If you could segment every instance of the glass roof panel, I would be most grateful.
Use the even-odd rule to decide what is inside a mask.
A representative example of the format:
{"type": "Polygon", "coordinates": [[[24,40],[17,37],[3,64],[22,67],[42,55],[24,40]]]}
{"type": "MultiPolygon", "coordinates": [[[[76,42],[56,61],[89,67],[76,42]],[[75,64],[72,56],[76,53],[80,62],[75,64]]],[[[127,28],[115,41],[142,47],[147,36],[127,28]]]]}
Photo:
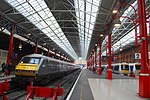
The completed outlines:
{"type": "MultiPolygon", "coordinates": [[[[54,42],[61,47],[63,46],[58,43],[62,42],[65,46],[61,49],[63,49],[71,56],[73,57],[71,58],[78,59],[78,57],[71,45],[62,31],[59,25],[49,9],[44,1],[45,0],[12,0],[14,1],[10,0],[7,0],[7,2],[15,8],[30,21],[36,26],[45,34],[51,39],[53,40],[54,38],[54,42]],[[65,39],[65,42],[58,37],[63,35],[65,39]],[[55,35],[55,37],[51,37],[51,34],[47,34],[47,33],[51,33],[52,31],[55,35]],[[46,18],[50,18],[50,21],[46,21],[43,19],[48,19],[46,18]],[[55,30],[57,28],[60,30],[55,30]],[[30,12],[30,16],[29,14],[30,12]],[[67,45],[66,43],[67,41],[67,45]],[[60,33],[62,34],[59,34],[60,33]]],[[[82,13],[83,15],[85,14],[83,13],[82,13]]],[[[80,6],[83,7],[85,6],[80,6]]],[[[82,3],[84,3],[83,1],[82,3]]]]}
{"type": "MultiPolygon", "coordinates": [[[[117,42],[113,45],[114,51],[118,50],[120,46],[122,47],[129,44],[130,43],[135,41],[135,29],[134,29],[130,31],[128,31],[125,33],[123,34],[127,34],[125,36],[118,41],[117,39],[117,42]]],[[[129,16],[129,17],[133,15],[134,12],[132,7],[128,7],[128,9],[124,12],[122,16],[129,16]]],[[[112,31],[112,37],[113,37],[117,38],[118,34],[119,36],[118,31],[121,35],[121,32],[114,28],[112,31]]],[[[123,23],[124,22],[129,22],[130,20],[129,19],[120,17],[120,21],[123,23]]],[[[107,44],[106,40],[107,42],[107,38],[106,37],[102,44],[102,47],[106,45],[107,44]]],[[[132,5],[133,6],[137,9],[137,4],[136,6],[137,2],[136,0],[132,5]]],[[[125,29],[121,30],[124,31],[124,30],[125,29]]],[[[103,49],[104,51],[104,48],[103,49]]]]}
{"type": "Polygon", "coordinates": [[[78,12],[76,12],[77,18],[78,28],[80,39],[81,50],[83,59],[87,59],[86,58],[89,47],[89,43],[90,43],[93,30],[96,17],[97,13],[93,13],[93,12],[97,12],[98,10],[98,6],[102,5],[101,4],[101,1],[103,0],[86,0],[86,2],[85,2],[82,0],[75,0],[75,7],[78,12]],[[86,5],[86,10],[84,9],[85,7],[86,5]],[[88,41],[90,42],[85,42],[88,41]],[[85,29],[84,27],[85,25],[85,29]],[[84,23],[85,22],[87,23],[84,23]]]}

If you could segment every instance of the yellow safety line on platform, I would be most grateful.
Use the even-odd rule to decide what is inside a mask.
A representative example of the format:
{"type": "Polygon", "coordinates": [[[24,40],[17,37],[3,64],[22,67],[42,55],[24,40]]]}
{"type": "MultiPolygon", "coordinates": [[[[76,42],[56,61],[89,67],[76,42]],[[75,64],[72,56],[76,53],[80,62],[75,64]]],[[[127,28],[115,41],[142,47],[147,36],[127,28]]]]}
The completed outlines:
{"type": "Polygon", "coordinates": [[[82,97],[83,85],[81,84],[80,96],[80,100],[82,100],[82,97]]]}

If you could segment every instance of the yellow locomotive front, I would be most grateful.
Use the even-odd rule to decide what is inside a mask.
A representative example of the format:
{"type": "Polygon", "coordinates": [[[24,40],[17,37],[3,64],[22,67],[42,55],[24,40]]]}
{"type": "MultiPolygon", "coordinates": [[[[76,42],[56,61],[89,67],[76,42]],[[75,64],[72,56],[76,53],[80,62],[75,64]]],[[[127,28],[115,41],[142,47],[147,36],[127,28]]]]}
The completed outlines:
{"type": "Polygon", "coordinates": [[[38,73],[38,68],[41,58],[39,57],[26,56],[22,58],[20,62],[17,66],[15,70],[15,74],[17,78],[17,79],[22,80],[34,80],[36,77],[38,73]]]}
{"type": "Polygon", "coordinates": [[[15,75],[19,76],[17,75],[22,76],[36,76],[37,71],[38,67],[38,64],[33,64],[23,63],[19,63],[17,67],[16,68],[15,75]]]}

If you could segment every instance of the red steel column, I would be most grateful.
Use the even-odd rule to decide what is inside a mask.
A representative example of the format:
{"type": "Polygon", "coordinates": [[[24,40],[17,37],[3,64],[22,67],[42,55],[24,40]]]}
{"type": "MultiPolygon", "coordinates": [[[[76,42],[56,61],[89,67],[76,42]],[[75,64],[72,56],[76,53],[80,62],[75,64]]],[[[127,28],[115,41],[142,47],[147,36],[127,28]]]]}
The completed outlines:
{"type": "Polygon", "coordinates": [[[112,75],[111,62],[112,64],[111,57],[111,34],[108,34],[108,79],[112,80],[112,75]]]}
{"type": "Polygon", "coordinates": [[[102,61],[101,54],[101,43],[99,46],[99,75],[102,75],[102,67],[101,66],[102,62],[100,61],[102,61]]]}
{"type": "Polygon", "coordinates": [[[94,67],[94,52],[93,50],[92,61],[92,70],[94,67]]]}
{"type": "Polygon", "coordinates": [[[13,36],[16,29],[16,24],[13,23],[12,27],[12,31],[10,37],[9,46],[7,58],[7,64],[10,64],[11,62],[13,50],[13,45],[14,47],[13,42],[13,36]]]}
{"type": "Polygon", "coordinates": [[[33,53],[37,54],[38,53],[38,49],[37,45],[38,47],[38,42],[36,42],[35,52],[33,53]]]}
{"type": "Polygon", "coordinates": [[[97,66],[97,51],[96,53],[97,49],[97,46],[95,46],[95,51],[94,49],[95,55],[94,60],[95,64],[94,62],[95,70],[95,72],[97,68],[96,64],[97,66]]]}
{"type": "Polygon", "coordinates": [[[92,68],[92,55],[91,53],[90,62],[90,71],[92,68]]]}
{"type": "Polygon", "coordinates": [[[141,42],[141,65],[142,67],[141,72],[139,78],[139,95],[145,98],[150,98],[150,78],[149,74],[150,76],[149,72],[150,74],[149,67],[148,51],[148,40],[147,33],[146,18],[145,4],[145,0],[138,0],[138,7],[139,23],[140,32],[141,42]]]}

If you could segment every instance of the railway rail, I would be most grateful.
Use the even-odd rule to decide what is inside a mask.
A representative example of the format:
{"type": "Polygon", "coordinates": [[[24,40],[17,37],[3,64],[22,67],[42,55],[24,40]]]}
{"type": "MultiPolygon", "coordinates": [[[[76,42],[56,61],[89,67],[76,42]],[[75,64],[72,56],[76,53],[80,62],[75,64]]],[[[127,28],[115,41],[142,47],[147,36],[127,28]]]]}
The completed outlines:
{"type": "MultiPolygon", "coordinates": [[[[70,74],[68,74],[68,75],[61,78],[56,79],[47,84],[46,87],[57,87],[58,84],[60,84],[63,89],[64,87],[64,92],[62,97],[60,97],[61,99],[62,100],[64,99],[65,100],[65,99],[71,88],[75,82],[77,78],[81,71],[82,70],[78,70],[70,74]]],[[[11,86],[10,85],[11,89],[9,91],[5,92],[5,94],[9,99],[10,100],[25,100],[25,99],[27,96],[26,87],[25,89],[22,85],[22,87],[12,86],[17,83],[9,82],[11,86]]],[[[39,98],[35,97],[35,100],[52,100],[48,98],[39,98]]],[[[1,96],[0,99],[2,98],[1,96]]]]}

